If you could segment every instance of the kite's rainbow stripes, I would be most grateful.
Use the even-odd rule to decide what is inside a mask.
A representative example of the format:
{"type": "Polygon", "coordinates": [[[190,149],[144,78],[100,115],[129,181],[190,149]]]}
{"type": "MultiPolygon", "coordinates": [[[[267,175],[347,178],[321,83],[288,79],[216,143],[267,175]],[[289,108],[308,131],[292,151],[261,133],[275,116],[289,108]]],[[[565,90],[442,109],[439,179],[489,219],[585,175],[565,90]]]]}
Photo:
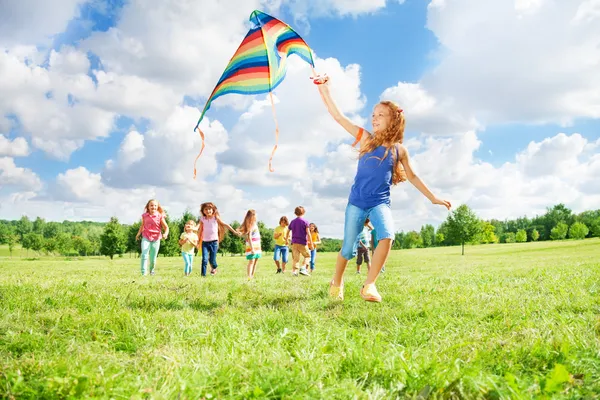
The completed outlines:
{"type": "Polygon", "coordinates": [[[298,55],[314,68],[314,63],[311,50],[305,42],[293,29],[283,22],[256,9],[249,18],[256,25],[248,33],[231,59],[213,91],[209,97],[196,126],[197,129],[213,100],[221,96],[232,93],[253,95],[271,92],[282,82],[286,73],[286,57],[292,54],[298,55]]]}

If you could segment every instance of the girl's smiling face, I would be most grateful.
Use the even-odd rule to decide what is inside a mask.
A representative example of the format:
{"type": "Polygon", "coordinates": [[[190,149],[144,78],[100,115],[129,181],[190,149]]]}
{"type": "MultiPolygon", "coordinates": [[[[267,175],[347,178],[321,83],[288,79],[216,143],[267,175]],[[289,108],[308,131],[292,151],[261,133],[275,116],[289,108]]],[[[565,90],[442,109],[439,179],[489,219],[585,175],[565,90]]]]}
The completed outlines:
{"type": "Polygon", "coordinates": [[[154,214],[157,212],[158,208],[158,203],[155,201],[151,201],[148,205],[148,210],[150,214],[154,214]]]}
{"type": "Polygon", "coordinates": [[[390,109],[388,106],[381,104],[377,104],[374,108],[372,116],[373,134],[378,132],[383,131],[390,125],[391,121],[391,114],[390,109]]]}
{"type": "Polygon", "coordinates": [[[312,231],[316,230],[315,229],[315,225],[311,223],[309,226],[309,229],[312,231]]]}
{"type": "Polygon", "coordinates": [[[207,207],[204,209],[204,213],[206,217],[212,217],[214,213],[214,211],[211,207],[207,207]]]}

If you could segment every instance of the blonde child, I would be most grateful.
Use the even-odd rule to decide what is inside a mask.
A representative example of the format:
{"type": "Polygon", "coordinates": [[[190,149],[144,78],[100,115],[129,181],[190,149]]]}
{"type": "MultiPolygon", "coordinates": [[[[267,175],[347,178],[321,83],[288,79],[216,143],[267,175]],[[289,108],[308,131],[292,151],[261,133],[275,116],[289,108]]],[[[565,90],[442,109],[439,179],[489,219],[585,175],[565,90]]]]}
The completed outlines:
{"type": "Polygon", "coordinates": [[[288,255],[289,251],[288,246],[287,235],[289,230],[288,227],[289,224],[287,216],[282,216],[279,221],[279,226],[276,227],[274,231],[273,237],[275,241],[275,247],[273,257],[275,264],[277,268],[277,273],[285,273],[286,265],[288,261],[288,255]]]}
{"type": "Polygon", "coordinates": [[[201,275],[206,277],[207,265],[210,261],[211,269],[211,275],[216,275],[218,267],[216,257],[219,244],[224,238],[225,232],[224,228],[237,235],[240,235],[232,227],[221,220],[217,207],[211,201],[201,204],[200,210],[201,216],[198,225],[198,246],[201,246],[202,254],[201,275]]]}
{"type": "Polygon", "coordinates": [[[290,233],[292,237],[291,245],[292,243],[293,275],[298,277],[298,267],[301,254],[304,258],[302,266],[299,272],[303,275],[309,275],[307,268],[310,258],[307,247],[309,243],[312,247],[312,239],[309,230],[309,224],[302,216],[306,213],[303,206],[296,207],[294,212],[297,217],[290,223],[288,232],[286,236],[286,241],[289,241],[290,233]]]}
{"type": "Polygon", "coordinates": [[[136,236],[136,241],[142,236],[141,245],[141,271],[142,275],[147,275],[146,264],[149,260],[149,269],[150,275],[154,275],[157,256],[160,248],[160,242],[161,238],[168,239],[169,228],[166,222],[164,211],[157,200],[152,199],[147,202],[144,211],[142,215],[140,228],[136,236]],[[164,233],[161,232],[164,228],[164,233]]]}
{"type": "Polygon", "coordinates": [[[335,274],[330,284],[330,297],[343,300],[343,274],[349,261],[353,256],[353,246],[359,233],[363,229],[364,221],[369,217],[377,233],[378,244],[373,257],[372,264],[360,293],[361,297],[367,301],[378,302],[382,299],[376,288],[375,283],[381,269],[388,257],[394,237],[394,223],[390,205],[390,192],[391,186],[407,180],[434,204],[438,204],[450,209],[450,202],[437,198],[413,171],[407,149],[403,144],[405,121],[403,112],[396,103],[389,101],[382,101],[374,107],[371,120],[374,133],[369,133],[342,114],[331,97],[328,86],[329,77],[316,77],[313,82],[317,84],[322,98],[331,116],[350,134],[356,138],[355,144],[360,144],[360,150],[357,170],[346,208],[342,249],[337,257],[335,274]]]}
{"type": "Polygon", "coordinates": [[[309,245],[310,255],[310,267],[311,273],[314,271],[317,251],[317,245],[322,243],[321,242],[317,226],[313,223],[309,223],[309,229],[312,241],[312,245],[309,245]]]}
{"type": "Polygon", "coordinates": [[[194,255],[194,251],[197,246],[198,242],[198,236],[193,231],[195,227],[195,221],[189,219],[184,226],[184,232],[180,236],[179,245],[181,246],[182,254],[184,261],[184,276],[190,276],[192,271],[193,261],[194,255]]]}
{"type": "Polygon", "coordinates": [[[261,238],[258,226],[257,225],[257,219],[255,210],[252,209],[248,210],[244,219],[238,231],[245,237],[245,242],[246,246],[245,251],[246,259],[248,260],[247,269],[247,274],[248,280],[253,280],[258,260],[261,256],[261,238]]]}

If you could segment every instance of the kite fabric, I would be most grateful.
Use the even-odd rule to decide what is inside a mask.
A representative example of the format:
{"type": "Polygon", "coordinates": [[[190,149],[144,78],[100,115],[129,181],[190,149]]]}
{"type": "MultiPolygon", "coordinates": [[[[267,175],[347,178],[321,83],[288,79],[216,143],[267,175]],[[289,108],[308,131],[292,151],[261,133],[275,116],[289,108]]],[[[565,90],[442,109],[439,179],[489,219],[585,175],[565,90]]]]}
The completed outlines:
{"type": "Polygon", "coordinates": [[[288,55],[295,54],[311,65],[314,73],[314,62],[311,50],[303,39],[287,24],[261,11],[256,10],[251,13],[249,20],[255,25],[249,31],[234,54],[213,91],[209,97],[195,128],[202,138],[202,147],[194,163],[194,179],[196,175],[196,163],[204,148],[204,133],[200,130],[199,126],[205,114],[214,100],[224,95],[234,93],[252,95],[269,93],[276,127],[276,142],[269,161],[269,170],[273,172],[271,164],[277,145],[279,131],[276,116],[272,92],[284,79],[286,72],[286,60],[288,55]]]}

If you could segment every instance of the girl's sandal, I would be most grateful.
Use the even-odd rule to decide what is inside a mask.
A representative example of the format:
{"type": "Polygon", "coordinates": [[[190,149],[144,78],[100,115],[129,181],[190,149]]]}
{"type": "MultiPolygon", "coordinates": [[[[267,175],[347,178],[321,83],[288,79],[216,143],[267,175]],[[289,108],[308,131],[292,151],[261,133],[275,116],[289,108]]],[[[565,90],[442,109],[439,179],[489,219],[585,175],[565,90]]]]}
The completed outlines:
{"type": "Polygon", "coordinates": [[[336,300],[343,301],[344,297],[344,285],[342,281],[342,283],[339,287],[335,286],[334,287],[334,282],[333,279],[330,283],[329,290],[329,295],[332,300],[336,300]]]}
{"type": "Polygon", "coordinates": [[[383,301],[381,296],[378,292],[375,286],[375,284],[366,284],[368,285],[363,285],[360,292],[361,297],[366,301],[373,302],[379,302],[383,301]]]}

